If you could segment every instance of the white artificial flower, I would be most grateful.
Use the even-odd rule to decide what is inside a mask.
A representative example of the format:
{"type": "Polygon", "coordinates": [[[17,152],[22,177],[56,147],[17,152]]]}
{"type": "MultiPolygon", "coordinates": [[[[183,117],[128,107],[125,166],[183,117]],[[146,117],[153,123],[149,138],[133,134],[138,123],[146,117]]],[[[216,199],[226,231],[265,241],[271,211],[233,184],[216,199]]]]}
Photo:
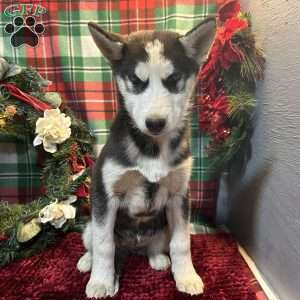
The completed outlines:
{"type": "Polygon", "coordinates": [[[70,130],[71,122],[71,118],[63,113],[62,114],[58,108],[54,109],[44,110],[44,117],[38,119],[36,123],[36,128],[35,132],[38,133],[33,142],[34,147],[43,143],[44,150],[48,152],[53,153],[57,151],[57,144],[61,144],[70,137],[71,133],[71,128],[70,130]]]}
{"type": "Polygon", "coordinates": [[[72,195],[74,196],[71,196],[65,201],[58,202],[57,199],[55,202],[48,205],[43,208],[39,213],[39,221],[42,223],[46,223],[48,222],[56,228],[61,228],[67,220],[68,219],[74,219],[76,214],[76,208],[71,205],[69,205],[77,200],[77,196],[72,195]]]}
{"type": "Polygon", "coordinates": [[[22,72],[22,71],[21,67],[15,64],[10,64],[2,57],[0,57],[0,81],[7,78],[14,76],[22,72]]]}

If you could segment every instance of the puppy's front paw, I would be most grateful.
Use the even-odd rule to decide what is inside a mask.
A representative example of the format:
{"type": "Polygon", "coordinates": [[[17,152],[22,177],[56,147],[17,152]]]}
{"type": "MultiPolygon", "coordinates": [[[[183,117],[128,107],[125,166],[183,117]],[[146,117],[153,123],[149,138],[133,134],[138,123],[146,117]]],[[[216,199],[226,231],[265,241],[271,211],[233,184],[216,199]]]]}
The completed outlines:
{"type": "Polygon", "coordinates": [[[191,295],[196,295],[201,294],[203,293],[204,285],[199,275],[194,271],[190,272],[192,273],[185,273],[185,275],[180,276],[176,276],[175,280],[176,282],[176,286],[179,291],[187,293],[191,295]]]}
{"type": "Polygon", "coordinates": [[[118,279],[115,283],[111,282],[107,283],[108,282],[103,282],[96,280],[90,279],[86,287],[86,296],[89,298],[101,298],[108,297],[108,296],[112,297],[118,292],[119,286],[118,279]]]}

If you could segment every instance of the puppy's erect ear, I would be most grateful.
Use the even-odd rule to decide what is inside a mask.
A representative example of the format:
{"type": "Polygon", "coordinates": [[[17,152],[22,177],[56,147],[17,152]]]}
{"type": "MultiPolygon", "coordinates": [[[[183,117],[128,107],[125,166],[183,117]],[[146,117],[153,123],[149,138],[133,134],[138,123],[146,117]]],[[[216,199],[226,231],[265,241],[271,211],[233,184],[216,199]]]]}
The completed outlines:
{"type": "Polygon", "coordinates": [[[187,55],[195,59],[200,65],[205,62],[206,59],[211,46],[214,40],[216,31],[216,22],[215,18],[208,18],[203,21],[183,36],[179,38],[185,49],[186,49],[187,55]]]}
{"type": "Polygon", "coordinates": [[[125,41],[125,39],[120,35],[113,33],[107,32],[101,28],[95,23],[93,22],[89,22],[88,25],[89,29],[94,40],[96,44],[102,53],[110,62],[114,61],[119,60],[122,58],[122,49],[124,45],[125,41]]]}

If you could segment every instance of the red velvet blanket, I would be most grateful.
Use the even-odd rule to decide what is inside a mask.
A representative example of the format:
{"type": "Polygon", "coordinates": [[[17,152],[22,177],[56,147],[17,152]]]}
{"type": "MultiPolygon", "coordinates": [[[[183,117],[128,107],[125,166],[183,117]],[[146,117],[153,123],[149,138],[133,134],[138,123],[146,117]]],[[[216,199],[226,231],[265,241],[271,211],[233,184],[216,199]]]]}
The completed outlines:
{"type": "MultiPolygon", "coordinates": [[[[177,291],[170,270],[160,272],[152,270],[148,264],[147,259],[143,257],[130,257],[124,267],[122,274],[119,293],[113,298],[120,300],[164,300],[168,299],[181,300],[185,299],[218,300],[261,300],[266,299],[241,256],[239,255],[236,243],[229,234],[219,234],[215,235],[192,235],[192,251],[193,261],[197,271],[201,276],[205,284],[204,295],[192,297],[177,291]]],[[[0,300],[35,300],[39,299],[48,300],[78,300],[85,299],[85,286],[89,278],[89,273],[83,274],[76,269],[77,260],[84,251],[81,240],[80,235],[76,233],[70,233],[60,240],[51,248],[38,255],[21,261],[17,261],[5,267],[0,270],[0,300]]]]}

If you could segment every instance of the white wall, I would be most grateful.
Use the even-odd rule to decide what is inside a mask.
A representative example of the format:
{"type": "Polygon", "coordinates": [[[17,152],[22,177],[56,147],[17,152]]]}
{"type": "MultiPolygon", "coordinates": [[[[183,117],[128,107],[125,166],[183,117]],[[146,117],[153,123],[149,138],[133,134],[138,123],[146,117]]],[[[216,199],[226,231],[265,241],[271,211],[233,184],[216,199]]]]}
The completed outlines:
{"type": "Polygon", "coordinates": [[[224,192],[220,200],[221,217],[226,219],[229,226],[253,258],[267,280],[282,300],[300,300],[300,294],[300,0],[243,0],[242,4],[244,9],[252,13],[254,30],[257,35],[257,39],[265,50],[267,61],[265,80],[259,84],[256,95],[258,103],[255,132],[252,140],[253,148],[253,156],[242,179],[238,176],[230,179],[228,198],[224,197],[224,192]]]}

